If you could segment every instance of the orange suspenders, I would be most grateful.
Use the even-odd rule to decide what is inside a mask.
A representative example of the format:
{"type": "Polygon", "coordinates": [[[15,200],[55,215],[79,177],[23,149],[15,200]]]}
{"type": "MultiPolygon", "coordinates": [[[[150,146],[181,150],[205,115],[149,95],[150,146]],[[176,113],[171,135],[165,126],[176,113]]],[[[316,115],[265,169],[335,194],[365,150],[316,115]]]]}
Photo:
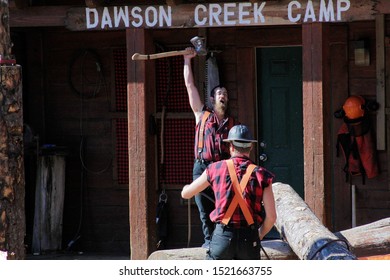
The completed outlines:
{"type": "Polygon", "coordinates": [[[243,197],[243,192],[256,165],[252,164],[248,166],[247,170],[240,183],[239,183],[234,167],[233,160],[230,159],[226,161],[234,189],[235,194],[232,201],[227,210],[223,219],[222,220],[222,224],[228,224],[234,212],[238,205],[241,209],[248,224],[248,225],[252,225],[254,222],[253,218],[243,197]]]}
{"type": "Polygon", "coordinates": [[[203,149],[203,145],[204,133],[205,123],[207,119],[210,114],[210,112],[209,111],[205,111],[202,117],[202,118],[199,131],[198,137],[198,141],[197,150],[199,155],[201,153],[203,149]]]}
{"type": "Polygon", "coordinates": [[[230,130],[234,125],[234,119],[231,117],[229,117],[228,124],[228,129],[230,130]]]}
{"type": "MultiPolygon", "coordinates": [[[[206,110],[204,114],[203,114],[199,130],[198,138],[198,142],[197,149],[199,155],[202,152],[203,148],[205,123],[211,112],[207,111],[206,110]]],[[[234,126],[234,122],[233,118],[229,117],[228,124],[228,129],[229,129],[234,126]]]]}

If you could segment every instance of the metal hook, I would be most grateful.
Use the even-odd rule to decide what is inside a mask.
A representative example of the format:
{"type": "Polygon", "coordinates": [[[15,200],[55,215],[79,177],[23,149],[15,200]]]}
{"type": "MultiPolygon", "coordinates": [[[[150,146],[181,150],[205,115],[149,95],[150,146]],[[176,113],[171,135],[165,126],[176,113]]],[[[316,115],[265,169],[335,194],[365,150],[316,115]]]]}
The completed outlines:
{"type": "Polygon", "coordinates": [[[166,203],[168,198],[168,196],[165,192],[165,190],[163,190],[159,197],[159,202],[163,202],[166,203]]]}

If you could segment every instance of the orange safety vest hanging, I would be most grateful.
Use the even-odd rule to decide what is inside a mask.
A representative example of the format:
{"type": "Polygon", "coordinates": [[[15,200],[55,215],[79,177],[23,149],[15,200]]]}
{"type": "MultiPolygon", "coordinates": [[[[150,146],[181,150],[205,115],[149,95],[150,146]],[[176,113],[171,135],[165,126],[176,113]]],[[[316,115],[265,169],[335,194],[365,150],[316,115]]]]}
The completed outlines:
{"type": "Polygon", "coordinates": [[[345,162],[344,170],[346,174],[346,181],[351,180],[351,176],[361,175],[363,184],[365,183],[365,175],[368,178],[375,178],[379,173],[379,169],[377,159],[375,143],[372,133],[369,119],[366,113],[369,111],[376,110],[379,106],[376,102],[370,101],[366,101],[362,96],[352,95],[346,99],[343,106],[343,110],[334,115],[339,118],[344,117],[344,122],[339,129],[337,137],[337,157],[339,154],[339,150],[341,150],[344,156],[345,162]]]}
{"type": "Polygon", "coordinates": [[[362,123],[352,125],[343,123],[338,132],[337,145],[337,155],[340,148],[345,158],[344,172],[345,170],[348,180],[348,175],[351,176],[362,175],[364,184],[364,176],[366,175],[368,179],[376,177],[379,173],[379,169],[377,160],[375,144],[373,137],[369,128],[361,134],[357,134],[354,130],[363,130],[354,128],[358,127],[368,120],[364,119],[362,123]]]}
{"type": "Polygon", "coordinates": [[[222,220],[222,224],[228,224],[235,210],[238,205],[240,207],[249,226],[250,225],[254,224],[254,221],[247,204],[243,197],[243,192],[245,189],[249,180],[251,174],[256,167],[253,163],[248,166],[247,170],[240,183],[239,183],[234,167],[233,161],[234,160],[230,159],[226,161],[233,186],[235,194],[222,220]]]}

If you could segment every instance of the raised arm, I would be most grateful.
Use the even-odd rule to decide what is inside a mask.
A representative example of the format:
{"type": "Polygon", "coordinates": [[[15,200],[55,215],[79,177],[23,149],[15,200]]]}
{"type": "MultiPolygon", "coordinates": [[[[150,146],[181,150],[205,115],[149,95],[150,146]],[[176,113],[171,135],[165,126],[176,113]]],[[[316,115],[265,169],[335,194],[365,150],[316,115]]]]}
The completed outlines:
{"type": "Polygon", "coordinates": [[[198,122],[201,113],[204,105],[200,97],[200,96],[199,92],[195,84],[193,74],[191,63],[192,58],[196,56],[196,51],[192,48],[190,47],[185,50],[193,50],[190,54],[182,56],[184,57],[184,67],[183,71],[185,83],[187,90],[190,105],[193,112],[196,118],[196,122],[198,122]]]}

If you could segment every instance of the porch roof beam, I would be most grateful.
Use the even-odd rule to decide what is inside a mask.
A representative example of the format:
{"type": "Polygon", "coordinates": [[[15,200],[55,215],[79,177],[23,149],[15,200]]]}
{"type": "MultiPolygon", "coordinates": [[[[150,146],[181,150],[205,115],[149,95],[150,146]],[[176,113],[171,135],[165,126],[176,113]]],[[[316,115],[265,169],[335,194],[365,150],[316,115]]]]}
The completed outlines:
{"type": "Polygon", "coordinates": [[[29,7],[24,9],[20,9],[10,8],[9,24],[11,28],[14,27],[60,27],[66,25],[67,11],[72,7],[68,6],[45,6],[43,7],[29,7]]]}
{"type": "MultiPolygon", "coordinates": [[[[202,3],[207,10],[199,9],[199,13],[205,25],[196,24],[194,18],[194,11],[197,6],[196,4],[187,4],[183,1],[179,1],[167,0],[166,3],[170,5],[172,12],[172,20],[171,26],[162,26],[166,28],[205,27],[236,26],[243,26],[280,25],[299,24],[303,23],[307,7],[304,5],[293,7],[292,16],[301,18],[297,21],[293,23],[288,17],[288,6],[291,1],[287,0],[264,2],[251,1],[246,3],[230,3],[231,6],[223,6],[226,4],[220,3],[222,9],[219,15],[210,15],[209,7],[210,3],[202,3]],[[239,4],[254,5],[250,7],[239,7],[239,4]],[[206,19],[213,17],[214,26],[206,19]],[[263,3],[265,3],[264,7],[259,6],[263,3]],[[264,16],[264,21],[261,20],[261,16],[264,16]],[[225,16],[227,20],[223,21],[225,16]],[[256,11],[252,12],[255,7],[256,11]]],[[[86,30],[86,7],[62,6],[37,6],[20,9],[15,6],[10,7],[10,15],[9,19],[10,27],[38,27],[61,26],[65,27],[71,30],[86,30]]],[[[350,1],[350,6],[348,10],[342,12],[342,19],[337,21],[347,22],[366,20],[374,20],[377,14],[390,14],[390,5],[389,1],[379,0],[357,0],[355,1],[350,1]]],[[[320,13],[319,3],[315,3],[313,9],[313,15],[309,18],[307,23],[311,23],[313,20],[319,21],[320,13]]],[[[132,6],[126,6],[130,8],[137,6],[144,10],[150,6],[134,5],[132,6]]],[[[127,27],[123,24],[109,29],[124,29],[127,27]]],[[[112,16],[114,6],[108,6],[108,13],[112,16]]],[[[337,16],[337,6],[334,9],[334,16],[337,16]]],[[[104,9],[100,6],[97,11],[104,9]]],[[[139,26],[141,27],[150,28],[146,26],[139,26]]]]}

